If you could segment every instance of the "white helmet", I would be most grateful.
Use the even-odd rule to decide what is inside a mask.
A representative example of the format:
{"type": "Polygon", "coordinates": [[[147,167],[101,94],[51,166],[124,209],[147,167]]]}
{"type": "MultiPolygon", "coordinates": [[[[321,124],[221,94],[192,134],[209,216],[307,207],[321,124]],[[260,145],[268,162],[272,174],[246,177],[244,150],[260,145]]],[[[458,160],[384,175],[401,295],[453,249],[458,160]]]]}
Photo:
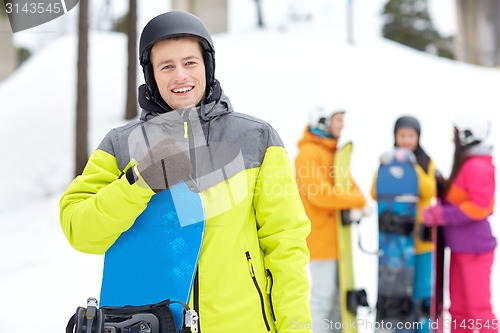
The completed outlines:
{"type": "Polygon", "coordinates": [[[321,106],[313,108],[309,115],[309,122],[310,128],[316,128],[326,133],[330,134],[331,123],[331,119],[335,114],[340,113],[345,113],[345,110],[335,110],[331,111],[321,106]]]}
{"type": "Polygon", "coordinates": [[[486,119],[475,117],[460,115],[461,116],[456,116],[453,122],[454,127],[458,130],[458,137],[460,145],[465,146],[482,142],[487,139],[490,131],[490,122],[486,119]]]}

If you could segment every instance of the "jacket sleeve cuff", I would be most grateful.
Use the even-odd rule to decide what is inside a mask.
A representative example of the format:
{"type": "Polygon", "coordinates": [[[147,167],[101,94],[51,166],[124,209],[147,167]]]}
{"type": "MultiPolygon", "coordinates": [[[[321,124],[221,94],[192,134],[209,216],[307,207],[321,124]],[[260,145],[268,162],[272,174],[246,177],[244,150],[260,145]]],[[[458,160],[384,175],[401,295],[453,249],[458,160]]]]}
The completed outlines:
{"type": "Polygon", "coordinates": [[[132,185],[136,184],[141,187],[144,188],[151,190],[150,186],[147,184],[140,174],[137,168],[137,165],[132,165],[130,168],[125,171],[125,177],[130,185],[132,185]]]}
{"type": "Polygon", "coordinates": [[[125,174],[128,181],[130,185],[136,183],[139,178],[134,169],[134,167],[132,167],[128,169],[125,174]]]}

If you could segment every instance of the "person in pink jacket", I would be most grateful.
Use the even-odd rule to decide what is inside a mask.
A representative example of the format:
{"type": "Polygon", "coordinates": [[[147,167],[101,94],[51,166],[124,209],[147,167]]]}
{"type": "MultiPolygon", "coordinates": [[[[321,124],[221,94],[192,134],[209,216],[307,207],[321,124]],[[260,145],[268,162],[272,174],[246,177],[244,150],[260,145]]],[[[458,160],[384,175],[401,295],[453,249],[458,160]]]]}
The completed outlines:
{"type": "Polygon", "coordinates": [[[448,180],[444,182],[443,192],[437,204],[424,210],[423,214],[424,222],[427,226],[443,226],[445,243],[451,250],[449,282],[451,324],[450,328],[452,333],[468,333],[472,332],[489,333],[498,332],[499,324],[492,310],[491,300],[490,279],[496,244],[496,240],[492,233],[488,217],[493,214],[495,185],[495,168],[492,161],[492,147],[483,143],[489,134],[490,126],[488,121],[476,118],[457,117],[454,122],[454,131],[455,153],[451,174],[448,180]]]}

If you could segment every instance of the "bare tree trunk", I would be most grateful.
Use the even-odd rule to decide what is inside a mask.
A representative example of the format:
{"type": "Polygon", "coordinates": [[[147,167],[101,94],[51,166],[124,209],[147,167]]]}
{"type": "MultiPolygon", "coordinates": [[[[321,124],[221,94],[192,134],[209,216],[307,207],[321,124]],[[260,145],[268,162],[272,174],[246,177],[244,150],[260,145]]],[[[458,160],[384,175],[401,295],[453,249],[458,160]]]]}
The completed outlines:
{"type": "Polygon", "coordinates": [[[263,16],[262,9],[262,1],[260,0],[255,0],[257,12],[258,27],[261,28],[265,27],[264,26],[263,16]]]}
{"type": "Polygon", "coordinates": [[[88,0],[80,0],[79,5],[78,60],[77,69],[77,95],[76,118],[76,133],[75,156],[75,176],[81,174],[88,160],[88,145],[87,141],[88,131],[88,50],[88,15],[89,5],[88,0]]]}
{"type": "MultiPolygon", "coordinates": [[[[8,77],[16,68],[18,61],[16,55],[16,50],[13,41],[13,33],[10,31],[11,27],[8,20],[7,16],[0,16],[0,77],[0,81],[8,77]]],[[[0,8],[4,4],[0,3],[0,8]]]]}
{"type": "Polygon", "coordinates": [[[136,40],[137,32],[136,24],[137,18],[137,0],[129,0],[129,10],[127,24],[128,50],[128,58],[127,81],[127,91],[126,102],[125,119],[134,119],[137,115],[137,84],[136,80],[137,60],[137,51],[136,53],[137,44],[136,40]]]}
{"type": "Polygon", "coordinates": [[[354,43],[354,15],[353,4],[353,0],[347,0],[347,21],[347,42],[351,45],[355,44],[354,43]]]}

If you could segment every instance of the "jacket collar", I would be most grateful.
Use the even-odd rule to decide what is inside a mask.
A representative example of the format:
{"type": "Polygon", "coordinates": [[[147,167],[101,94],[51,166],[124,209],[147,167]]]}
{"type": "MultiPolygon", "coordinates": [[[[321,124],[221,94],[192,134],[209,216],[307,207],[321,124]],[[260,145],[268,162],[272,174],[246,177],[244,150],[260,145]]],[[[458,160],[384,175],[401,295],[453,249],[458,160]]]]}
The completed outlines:
{"type": "Polygon", "coordinates": [[[474,145],[469,148],[465,151],[465,156],[467,157],[480,156],[490,156],[492,155],[493,147],[482,143],[481,143],[474,145]]]}
{"type": "MultiPolygon", "coordinates": [[[[196,107],[199,117],[204,120],[208,121],[219,116],[233,112],[234,112],[233,108],[228,97],[221,91],[219,99],[206,104],[203,100],[200,106],[196,107]]],[[[166,111],[157,104],[146,99],[144,94],[145,90],[145,86],[143,85],[139,87],[139,103],[142,109],[141,111],[140,120],[147,121],[161,114],[174,111],[175,110],[166,111]],[[143,93],[140,91],[143,90],[143,93]]]]}
{"type": "Polygon", "coordinates": [[[313,143],[324,147],[329,150],[334,151],[336,150],[338,141],[337,138],[328,138],[321,136],[315,134],[310,131],[310,127],[308,126],[307,126],[304,132],[304,134],[302,138],[298,143],[299,147],[303,144],[308,143],[313,143]]]}

